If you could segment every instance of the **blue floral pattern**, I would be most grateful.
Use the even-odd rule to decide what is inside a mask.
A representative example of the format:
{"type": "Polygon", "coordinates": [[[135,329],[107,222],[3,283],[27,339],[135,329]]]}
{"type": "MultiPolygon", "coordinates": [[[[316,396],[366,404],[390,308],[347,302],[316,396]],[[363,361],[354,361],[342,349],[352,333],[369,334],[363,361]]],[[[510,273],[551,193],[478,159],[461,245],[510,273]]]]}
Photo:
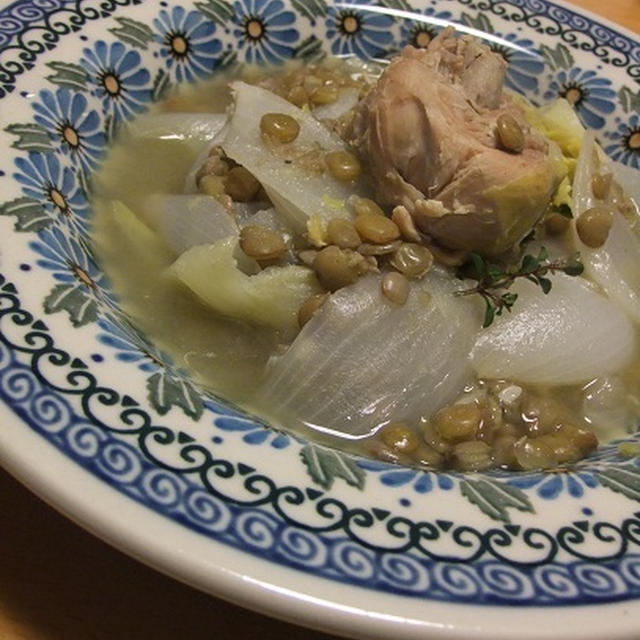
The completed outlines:
{"type": "Polygon", "coordinates": [[[421,494],[430,492],[436,488],[446,491],[448,491],[456,487],[454,477],[446,473],[438,473],[408,468],[397,467],[389,464],[372,460],[358,460],[358,466],[369,471],[376,473],[379,481],[384,485],[390,487],[399,487],[403,486],[410,487],[417,493],[421,494]]]}
{"type": "Polygon", "coordinates": [[[37,263],[40,267],[53,272],[53,277],[56,281],[66,283],[79,283],[88,290],[94,292],[105,283],[105,279],[103,273],[88,255],[83,245],[72,236],[66,233],[64,229],[57,226],[53,226],[38,233],[39,240],[31,243],[32,249],[41,256],[37,263]]]}
{"type": "Polygon", "coordinates": [[[114,42],[110,44],[100,40],[95,43],[94,49],[85,48],[80,63],[86,70],[94,86],[93,94],[102,100],[103,111],[121,121],[129,120],[142,111],[151,99],[150,80],[149,71],[142,65],[140,55],[137,51],[127,48],[122,42],[114,42]]]}
{"type": "Polygon", "coordinates": [[[636,169],[640,169],[640,114],[631,114],[627,121],[621,121],[618,119],[617,127],[614,131],[605,133],[604,137],[610,141],[605,146],[605,151],[615,160],[623,163],[636,169]]]}
{"type": "Polygon", "coordinates": [[[98,325],[102,331],[98,336],[99,342],[115,350],[118,361],[135,364],[137,368],[146,373],[153,373],[168,365],[172,364],[172,360],[169,355],[158,349],[150,343],[135,329],[129,323],[126,318],[114,316],[113,314],[106,314],[98,320],[98,325]]]}
{"type": "Polygon", "coordinates": [[[432,7],[429,7],[417,13],[416,19],[408,20],[403,20],[400,26],[400,30],[402,42],[418,48],[425,48],[444,26],[442,23],[451,21],[452,15],[450,11],[437,11],[432,7]]]}
{"type": "Polygon", "coordinates": [[[530,95],[538,90],[538,78],[545,68],[544,60],[535,51],[535,45],[532,40],[511,34],[495,34],[502,39],[504,43],[491,43],[491,49],[502,56],[508,64],[506,72],[505,83],[507,87],[522,94],[530,95]]]}
{"type": "Polygon", "coordinates": [[[43,208],[53,219],[58,220],[81,233],[84,238],[87,234],[89,213],[86,197],[76,175],[69,167],[64,165],[55,154],[30,153],[27,158],[16,158],[16,165],[19,170],[13,177],[22,185],[25,196],[32,198],[41,204],[43,208]]]}
{"type": "MultiPolygon", "coordinates": [[[[384,0],[368,8],[355,0],[346,0],[327,8],[322,0],[307,0],[286,4],[280,0],[232,0],[233,4],[216,0],[192,3],[187,9],[176,3],[144,3],[146,14],[133,2],[136,17],[145,16],[146,24],[137,23],[135,17],[122,23],[109,19],[109,27],[98,31],[105,40],[92,39],[83,52],[79,67],[72,61],[66,61],[47,80],[63,88],[38,93],[33,102],[35,127],[28,129],[31,123],[17,125],[10,133],[19,137],[10,153],[16,169],[14,176],[22,195],[6,205],[30,207],[37,203],[51,220],[30,243],[39,270],[38,277],[49,278],[55,285],[43,302],[46,314],[65,309],[75,327],[95,321],[92,348],[99,344],[115,353],[113,366],[127,365],[151,376],[145,378],[158,384],[147,384],[147,400],[154,392],[158,398],[169,386],[174,398],[163,403],[145,403],[140,389],[104,389],[102,381],[91,377],[94,372],[86,370],[74,351],[66,361],[61,357],[48,359],[45,374],[37,368],[52,353],[61,354],[54,330],[49,331],[36,315],[30,327],[26,310],[14,311],[20,301],[18,292],[27,290],[30,282],[20,279],[35,275],[31,265],[23,263],[24,272],[14,269],[17,289],[0,274],[0,314],[16,333],[22,328],[37,335],[51,337],[51,342],[43,345],[30,343],[27,338],[14,352],[5,335],[0,332],[0,365],[8,367],[9,377],[22,366],[34,379],[34,384],[43,385],[50,381],[46,377],[54,367],[68,367],[58,377],[57,382],[66,381],[68,387],[59,386],[54,395],[49,387],[42,392],[56,398],[60,408],[66,403],[81,407],[84,413],[72,414],[67,410],[69,433],[80,421],[87,421],[85,432],[95,433],[98,455],[108,429],[116,433],[125,420],[137,419],[126,434],[118,433],[118,437],[140,437],[138,441],[128,443],[125,456],[124,440],[111,439],[109,446],[120,446],[120,455],[112,459],[113,475],[103,474],[110,456],[103,456],[95,463],[85,452],[74,458],[73,442],[58,440],[56,445],[62,453],[74,460],[83,459],[89,473],[96,473],[97,468],[113,487],[168,518],[218,540],[223,544],[232,544],[252,554],[262,541],[263,529],[253,538],[241,529],[247,515],[262,518],[274,532],[273,553],[264,557],[290,566],[303,567],[310,576],[316,575],[350,584],[356,582],[364,587],[447,601],[465,601],[477,604],[513,603],[514,592],[525,603],[547,605],[562,597],[544,590],[549,585],[528,567],[514,567],[518,561],[518,549],[525,549],[524,555],[546,552],[534,541],[529,547],[523,546],[528,533],[540,534],[539,529],[527,529],[527,520],[518,521],[521,512],[542,511],[547,505],[562,506],[566,497],[571,505],[581,505],[580,499],[611,489],[619,500],[628,499],[629,513],[621,514],[614,524],[633,540],[634,529],[625,518],[637,509],[638,461],[620,460],[614,444],[602,448],[596,456],[569,472],[532,473],[514,477],[510,474],[478,475],[482,479],[474,484],[453,474],[420,471],[396,467],[366,460],[354,462],[362,470],[362,478],[374,483],[374,490],[384,495],[385,506],[392,502],[386,498],[402,496],[401,504],[408,509],[400,514],[370,507],[371,495],[365,490],[363,503],[352,496],[359,489],[353,469],[339,466],[340,461],[329,455],[320,460],[316,469],[317,474],[328,473],[335,481],[334,485],[312,484],[318,476],[305,476],[299,460],[300,448],[295,437],[269,429],[225,403],[204,394],[173,368],[163,352],[146,343],[116,312],[116,303],[109,295],[108,284],[95,264],[84,242],[88,225],[87,184],[82,176],[93,171],[98,163],[111,122],[129,120],[160,96],[168,81],[189,82],[208,75],[231,50],[223,47],[222,40],[234,40],[246,62],[271,63],[298,56],[304,44],[316,54],[325,51],[340,55],[355,53],[362,56],[380,56],[396,50],[402,43],[400,38],[423,46],[436,32],[437,23],[430,32],[427,27],[421,32],[414,23],[382,15],[386,6],[405,7],[405,0],[384,0]],[[348,550],[372,559],[371,580],[368,574],[354,578],[355,565],[347,560],[342,565],[337,553],[320,567],[300,557],[300,545],[286,537],[298,524],[310,543],[333,553],[345,539],[353,546],[348,550]],[[427,578],[421,583],[411,571],[421,569],[414,560],[424,550],[419,546],[424,542],[427,555],[433,553],[423,532],[426,523],[437,541],[446,541],[446,557],[429,556],[427,578]],[[444,503],[453,498],[461,503],[465,498],[474,504],[469,521],[459,522],[461,512],[454,508],[451,522],[437,521],[438,516],[429,511],[431,505],[441,505],[444,492],[444,503]],[[161,486],[156,487],[153,481],[136,485],[122,483],[123,469],[118,466],[124,457],[157,478],[162,474],[161,486]],[[450,579],[451,590],[442,587],[441,579],[451,568],[449,550],[455,550],[457,565],[479,589],[461,597],[456,574],[450,579]],[[174,411],[177,406],[197,423],[186,421],[187,430],[210,429],[198,435],[203,443],[207,438],[217,447],[200,447],[189,433],[178,431],[173,420],[162,421],[159,417],[174,411]],[[298,475],[285,478],[286,485],[277,483],[283,478],[269,478],[269,469],[261,466],[260,457],[264,448],[278,462],[289,465],[298,475]],[[359,536],[370,522],[381,523],[379,530],[381,547],[373,552],[373,543],[365,549],[359,536]],[[114,423],[93,424],[86,408],[92,404],[113,412],[114,423]],[[497,569],[503,577],[507,568],[519,572],[518,580],[534,580],[530,587],[490,578],[490,569],[497,569]],[[232,526],[225,531],[211,514],[231,505],[234,510],[232,526]],[[383,543],[416,545],[412,550],[416,555],[400,553],[385,557],[383,543]],[[320,533],[300,514],[303,509],[317,517],[323,510],[316,505],[331,505],[317,521],[320,533]],[[82,369],[87,388],[79,388],[76,377],[67,372],[82,369]],[[236,433],[236,441],[249,446],[229,452],[225,449],[236,433]],[[205,6],[214,14],[217,7],[224,19],[217,21],[205,16],[205,6]],[[410,513],[406,492],[412,491],[414,505],[423,511],[410,513]],[[167,485],[184,490],[184,494],[167,498],[167,485]],[[477,546],[477,555],[470,562],[465,554],[470,544],[477,546]],[[488,502],[481,507],[481,482],[491,485],[484,495],[488,502]],[[475,519],[479,509],[498,522],[475,519]],[[424,591],[417,594],[410,591],[420,584],[426,584],[424,591]],[[389,572],[389,567],[403,564],[396,573],[389,572]],[[233,491],[225,492],[226,481],[234,485],[233,491]],[[465,481],[469,486],[466,494],[459,489],[465,481]],[[27,365],[27,353],[33,353],[33,360],[27,365]],[[507,547],[514,554],[505,561],[507,547]],[[213,533],[212,520],[221,528],[213,533]],[[524,504],[523,497],[531,499],[531,505],[524,504]],[[255,507],[258,503],[266,508],[261,512],[255,507]],[[493,565],[482,564],[489,556],[493,565]],[[346,485],[351,494],[340,493],[346,485]],[[209,478],[213,480],[212,486],[203,484],[209,478]],[[215,36],[225,31],[221,41],[215,36]],[[305,41],[310,32],[313,39],[305,41]],[[166,509],[170,501],[173,510],[166,509]],[[213,416],[212,411],[224,416],[213,416]],[[428,494],[429,501],[421,499],[428,494]]],[[[607,150],[614,158],[634,167],[639,167],[640,117],[633,108],[615,118],[617,80],[604,79],[602,71],[592,72],[571,63],[560,69],[553,67],[545,99],[563,94],[571,100],[586,123],[599,129],[607,150]]],[[[495,47],[509,62],[507,86],[531,95],[536,92],[541,71],[539,59],[529,54],[533,41],[527,37],[533,30],[521,21],[522,35],[507,34],[495,47]]],[[[562,556],[550,555],[541,559],[539,568],[566,571],[567,584],[578,589],[569,601],[579,603],[638,597],[640,583],[633,577],[616,591],[602,589],[596,592],[589,580],[579,583],[584,547],[576,543],[574,564],[567,564],[562,556]]],[[[0,79],[0,97],[7,102],[20,94],[14,84],[31,64],[46,64],[34,53],[27,63],[19,62],[0,79]]],[[[20,415],[29,417],[31,408],[11,394],[15,389],[8,385],[0,389],[4,400],[20,415]]],[[[613,70],[614,66],[594,47],[575,47],[576,59],[580,62],[597,58],[613,70]]],[[[423,8],[423,16],[446,20],[452,12],[436,10],[440,7],[449,8],[455,6],[434,2],[431,7],[423,8]]],[[[493,25],[502,25],[503,29],[515,28],[515,20],[510,23],[487,10],[492,34],[499,36],[493,25]]],[[[627,56],[624,72],[633,79],[637,77],[636,53],[627,56]]],[[[595,556],[592,564],[599,569],[624,574],[624,566],[602,564],[595,556]]],[[[625,537],[618,546],[620,563],[636,560],[627,551],[625,537]]],[[[599,506],[594,518],[606,519],[611,516],[605,505],[599,506]]],[[[37,417],[29,423],[34,431],[40,433],[44,422],[37,417]]],[[[70,33],[64,37],[91,39],[91,29],[79,34],[70,33]]],[[[507,0],[513,11],[520,11],[526,3],[507,0]]],[[[0,213],[14,215],[8,206],[0,204],[0,213]]],[[[548,43],[555,39],[547,33],[541,38],[548,43]]],[[[555,544],[552,531],[549,538],[551,549],[555,544]]],[[[589,31],[596,24],[587,19],[589,31]]],[[[571,529],[571,522],[563,522],[565,529],[571,529]]],[[[24,236],[19,239],[26,244],[30,239],[24,236]]],[[[86,345],[80,345],[77,351],[81,354],[86,345]]],[[[105,17],[112,10],[105,7],[105,17]]],[[[26,228],[16,230],[34,232],[26,228]]],[[[0,33],[6,28],[3,22],[0,33]]],[[[43,435],[50,438],[52,432],[43,435]]]]}
{"type": "Polygon", "coordinates": [[[244,51],[244,58],[247,63],[272,64],[291,58],[293,51],[293,44],[299,39],[299,33],[293,26],[296,21],[295,13],[287,9],[281,0],[236,0],[234,7],[235,11],[233,21],[236,26],[233,33],[237,39],[239,51],[244,51]]]}
{"type": "Polygon", "coordinates": [[[593,472],[585,470],[574,473],[562,472],[523,474],[509,477],[508,485],[521,489],[535,489],[536,494],[541,498],[547,500],[554,500],[561,495],[565,495],[578,499],[584,496],[586,490],[599,486],[599,481],[593,472]]]}
{"type": "Polygon", "coordinates": [[[228,432],[237,432],[243,434],[242,438],[243,442],[252,445],[259,445],[268,442],[271,447],[275,449],[282,449],[286,448],[291,444],[292,438],[289,434],[279,432],[265,426],[260,425],[252,421],[238,417],[225,416],[216,419],[214,424],[218,429],[228,432]]]}
{"type": "Polygon", "coordinates": [[[211,74],[217,66],[222,46],[220,40],[215,37],[215,24],[198,11],[186,11],[182,6],[176,6],[171,10],[162,10],[153,22],[158,32],[155,36],[156,40],[161,43],[161,54],[167,67],[172,73],[178,82],[193,82],[199,78],[204,78],[211,74]]]}
{"type": "Polygon", "coordinates": [[[585,70],[575,67],[569,70],[560,70],[551,79],[547,90],[544,95],[544,100],[551,100],[560,97],[566,98],[575,108],[586,126],[593,129],[602,129],[606,122],[605,117],[615,111],[615,91],[611,88],[612,82],[608,78],[600,77],[594,70],[585,70]]]}
{"type": "Polygon", "coordinates": [[[47,91],[40,91],[39,96],[40,101],[33,104],[33,108],[36,114],[34,120],[46,130],[53,141],[61,143],[59,148],[66,155],[70,155],[73,164],[78,165],[85,170],[95,169],[104,151],[105,143],[105,135],[102,129],[102,123],[99,115],[96,111],[89,108],[87,98],[81,93],[73,93],[67,89],[59,89],[54,93],[47,91]]]}
{"type": "Polygon", "coordinates": [[[382,13],[363,11],[359,0],[347,0],[329,8],[325,22],[326,30],[326,36],[331,42],[331,54],[343,56],[350,54],[354,54],[362,58],[380,57],[392,43],[393,39],[392,27],[394,23],[391,17],[382,13]]]}

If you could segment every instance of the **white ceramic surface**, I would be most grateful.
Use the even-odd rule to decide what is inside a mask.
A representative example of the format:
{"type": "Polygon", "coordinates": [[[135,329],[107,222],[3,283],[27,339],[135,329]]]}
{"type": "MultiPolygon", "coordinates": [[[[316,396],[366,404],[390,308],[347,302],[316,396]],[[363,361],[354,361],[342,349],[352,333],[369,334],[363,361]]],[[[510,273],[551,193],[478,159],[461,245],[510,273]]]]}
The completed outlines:
{"type": "Polygon", "coordinates": [[[618,457],[615,443],[570,471],[462,476],[415,471],[350,457],[269,429],[214,398],[205,395],[125,320],[89,250],[88,181],[118,123],[133,118],[175,83],[192,81],[236,61],[277,61],[293,57],[315,58],[321,51],[385,56],[407,42],[423,42],[449,21],[483,37],[509,60],[508,85],[538,103],[571,92],[582,120],[596,132],[610,156],[637,169],[640,165],[640,45],[634,35],[570,8],[538,0],[388,1],[370,6],[314,0],[211,0],[190,3],[114,0],[13,2],[0,10],[0,247],[0,460],[18,478],[73,519],[121,549],[190,584],[257,610],[340,634],[366,638],[555,639],[637,638],[640,634],[640,463],[618,457]]]}

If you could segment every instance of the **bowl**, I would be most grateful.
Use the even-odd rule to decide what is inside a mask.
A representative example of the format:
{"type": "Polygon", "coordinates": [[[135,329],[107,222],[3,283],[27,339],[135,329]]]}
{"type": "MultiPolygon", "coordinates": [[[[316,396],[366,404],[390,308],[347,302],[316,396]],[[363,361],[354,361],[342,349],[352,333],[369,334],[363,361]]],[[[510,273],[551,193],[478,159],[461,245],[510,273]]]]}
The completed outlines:
{"type": "Polygon", "coordinates": [[[242,62],[278,64],[290,59],[314,60],[326,53],[385,59],[407,43],[423,46],[447,23],[483,39],[508,60],[507,85],[539,105],[559,95],[568,99],[614,160],[640,169],[639,44],[637,36],[568,6],[540,0],[384,0],[375,4],[313,0],[204,0],[193,2],[121,0],[45,2],[16,1],[0,10],[0,90],[3,156],[0,162],[0,417],[0,461],[18,478],[86,528],[147,563],[205,591],[288,620],[353,637],[440,638],[520,638],[636,638],[640,624],[632,615],[640,595],[640,460],[619,455],[619,442],[607,444],[574,468],[543,472],[467,474],[415,470],[357,457],[270,427],[197,385],[128,320],[91,250],[91,180],[119,126],[145,111],[177,84],[197,81],[242,62]]]}

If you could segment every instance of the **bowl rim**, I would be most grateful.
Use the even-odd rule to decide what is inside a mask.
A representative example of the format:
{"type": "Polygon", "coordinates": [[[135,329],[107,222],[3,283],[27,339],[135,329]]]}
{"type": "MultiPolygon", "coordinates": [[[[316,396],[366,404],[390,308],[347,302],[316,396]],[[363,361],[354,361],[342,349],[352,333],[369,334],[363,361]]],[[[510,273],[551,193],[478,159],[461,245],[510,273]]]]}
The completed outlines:
{"type": "MultiPolygon", "coordinates": [[[[185,532],[185,528],[137,504],[74,463],[35,434],[14,412],[2,403],[0,407],[0,421],[7,426],[0,433],[0,459],[6,468],[33,491],[73,520],[121,550],[191,585],[248,607],[295,622],[337,633],[347,632],[355,637],[372,637],[386,628],[400,638],[418,638],[429,632],[434,638],[461,639],[474,632],[478,638],[511,638],[512,623],[523,618],[523,610],[505,610],[505,618],[498,627],[491,626],[492,607],[432,602],[427,603],[363,589],[368,603],[368,608],[357,607],[350,593],[355,587],[334,583],[309,586],[303,573],[278,566],[277,573],[287,573],[300,590],[284,589],[273,583],[273,563],[209,540],[192,531],[187,531],[188,547],[177,541],[185,532]],[[391,616],[375,609],[380,599],[393,602],[402,613],[391,616]],[[440,622],[435,616],[428,622],[419,619],[423,611],[432,609],[448,613],[440,622]],[[465,606],[464,627],[451,628],[446,623],[465,606]],[[142,535],[141,518],[153,523],[153,529],[163,534],[149,537],[142,535]],[[109,518],[107,513],[127,515],[120,521],[109,518]],[[45,459],[52,467],[43,467],[36,463],[45,459]],[[205,546],[214,553],[204,555],[203,543],[207,539],[205,546]],[[343,604],[329,602],[327,593],[343,604]],[[73,487],[92,487],[86,493],[73,487]],[[292,599],[296,604],[296,612],[290,611],[292,599]],[[175,541],[167,547],[166,539],[175,541]]],[[[582,622],[590,627],[579,636],[587,640],[606,634],[612,638],[632,638],[637,629],[628,613],[631,602],[590,605],[581,612],[582,622]],[[612,636],[609,626],[613,615],[619,625],[612,636]]],[[[557,629],[558,619],[574,615],[573,607],[554,609],[553,620],[548,620],[549,608],[528,608],[526,615],[532,628],[519,633],[523,639],[547,637],[562,638],[557,629]]],[[[637,41],[637,35],[589,12],[576,13],[573,6],[561,1],[552,3],[544,0],[544,4],[554,4],[607,26],[637,41]]],[[[10,7],[25,3],[19,0],[10,7]]]]}

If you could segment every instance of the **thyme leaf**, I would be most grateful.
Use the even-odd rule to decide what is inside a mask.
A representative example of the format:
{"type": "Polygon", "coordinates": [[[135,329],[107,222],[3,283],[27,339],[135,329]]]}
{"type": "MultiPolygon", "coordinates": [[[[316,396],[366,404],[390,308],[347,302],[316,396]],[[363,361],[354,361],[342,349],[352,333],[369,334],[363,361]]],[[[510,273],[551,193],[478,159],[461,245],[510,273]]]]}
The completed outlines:
{"type": "Polygon", "coordinates": [[[552,287],[552,280],[546,276],[560,271],[570,276],[579,276],[584,270],[579,253],[560,259],[550,260],[548,250],[542,246],[537,255],[529,254],[524,255],[519,264],[507,268],[490,262],[476,253],[470,253],[458,276],[464,278],[470,278],[477,281],[478,285],[456,292],[458,296],[477,294],[481,296],[485,304],[483,327],[489,327],[497,316],[501,316],[504,311],[510,312],[517,299],[517,294],[508,290],[517,278],[525,278],[540,287],[544,294],[548,294],[552,287]]]}

